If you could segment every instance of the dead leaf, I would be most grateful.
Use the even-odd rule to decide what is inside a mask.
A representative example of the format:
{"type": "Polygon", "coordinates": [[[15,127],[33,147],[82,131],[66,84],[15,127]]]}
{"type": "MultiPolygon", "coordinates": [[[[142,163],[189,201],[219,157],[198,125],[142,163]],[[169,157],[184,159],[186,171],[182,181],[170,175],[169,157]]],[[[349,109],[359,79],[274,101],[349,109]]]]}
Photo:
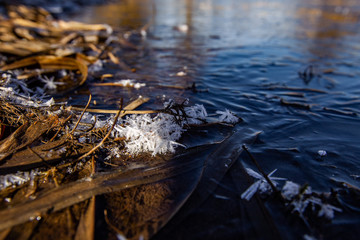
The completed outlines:
{"type": "Polygon", "coordinates": [[[23,38],[30,41],[33,41],[35,38],[31,35],[29,30],[25,28],[15,28],[14,31],[20,38],[23,38]]]}
{"type": "MultiPolygon", "coordinates": [[[[34,147],[30,148],[33,150],[26,149],[19,151],[15,153],[0,166],[0,173],[2,172],[6,173],[20,171],[24,171],[32,169],[38,167],[44,166],[44,164],[52,164],[60,161],[64,159],[61,155],[56,152],[55,150],[66,146],[66,138],[62,139],[51,142],[34,147]],[[51,154],[50,150],[55,149],[51,154]]],[[[92,146],[85,145],[81,148],[77,149],[77,152],[67,152],[67,159],[69,160],[77,157],[88,152],[92,147],[92,146]]]]}
{"type": "Polygon", "coordinates": [[[92,197],[89,201],[86,211],[82,214],[77,228],[75,236],[75,240],[90,240],[94,239],[95,229],[95,206],[96,198],[92,197]]]}
{"type": "Polygon", "coordinates": [[[10,232],[11,230],[11,228],[10,228],[0,231],[0,240],[5,240],[10,232]]]}
{"type": "Polygon", "coordinates": [[[31,144],[51,128],[53,121],[49,121],[45,122],[37,122],[33,124],[26,123],[21,126],[13,133],[4,140],[0,142],[0,161],[6,158],[17,151],[31,144]]]}
{"type": "Polygon", "coordinates": [[[191,171],[194,167],[190,158],[188,162],[177,162],[175,165],[173,161],[168,161],[164,163],[152,164],[145,172],[143,168],[137,169],[130,169],[126,171],[122,170],[114,170],[108,173],[97,173],[92,176],[66,184],[60,185],[59,187],[39,192],[35,199],[24,202],[6,209],[0,210],[0,231],[28,221],[31,218],[43,215],[50,211],[57,211],[81,202],[94,196],[117,191],[128,188],[158,181],[169,178],[191,171]]]}
{"type": "Polygon", "coordinates": [[[75,59],[68,57],[46,56],[34,56],[17,61],[11,64],[6,65],[1,68],[2,71],[11,70],[31,66],[36,64],[40,65],[41,69],[62,70],[62,69],[71,70],[79,70],[82,76],[80,80],[79,85],[84,84],[87,78],[88,74],[88,69],[86,64],[80,59],[75,59]]]}

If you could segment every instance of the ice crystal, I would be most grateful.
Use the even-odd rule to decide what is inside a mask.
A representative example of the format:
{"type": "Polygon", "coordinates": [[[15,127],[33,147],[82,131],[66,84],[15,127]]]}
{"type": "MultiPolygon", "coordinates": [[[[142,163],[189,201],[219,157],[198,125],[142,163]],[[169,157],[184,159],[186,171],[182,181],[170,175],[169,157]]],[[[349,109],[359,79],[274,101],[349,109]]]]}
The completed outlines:
{"type": "Polygon", "coordinates": [[[194,106],[190,107],[185,107],[185,112],[187,116],[189,118],[187,123],[190,124],[199,124],[204,123],[200,120],[205,120],[208,115],[206,110],[204,106],[199,104],[195,104],[194,106]]]}
{"type": "Polygon", "coordinates": [[[299,185],[288,180],[282,188],[282,194],[285,199],[289,201],[291,206],[293,207],[292,212],[297,212],[302,216],[308,208],[313,212],[319,211],[317,213],[318,217],[324,217],[330,220],[330,219],[334,218],[334,211],[342,212],[341,209],[331,205],[323,202],[320,198],[311,195],[313,195],[310,187],[306,187],[302,192],[300,192],[301,188],[299,185]],[[316,210],[319,209],[321,210],[316,210]]]}
{"type": "Polygon", "coordinates": [[[11,76],[10,74],[7,78],[7,86],[12,87],[14,90],[15,91],[19,93],[22,92],[27,96],[29,96],[34,93],[33,90],[29,89],[27,85],[24,80],[19,80],[16,78],[11,78],[11,76]]]}
{"type": "Polygon", "coordinates": [[[292,212],[297,212],[301,215],[303,214],[305,210],[308,206],[310,202],[309,199],[303,199],[302,197],[299,199],[294,199],[291,203],[291,205],[293,208],[292,212]]]}
{"type": "Polygon", "coordinates": [[[105,45],[109,45],[113,42],[118,42],[119,41],[119,37],[112,35],[110,35],[105,42],[105,45]]]}
{"type": "Polygon", "coordinates": [[[320,204],[321,208],[319,212],[318,211],[318,216],[321,217],[323,216],[328,219],[333,219],[334,217],[334,211],[342,212],[343,211],[339,208],[333,206],[329,204],[320,204]]]}
{"type": "Polygon", "coordinates": [[[316,238],[312,236],[305,234],[303,237],[304,240],[316,240],[316,238]]]}
{"type": "Polygon", "coordinates": [[[119,233],[117,233],[116,236],[118,240],[127,240],[127,238],[123,235],[119,233]]]}
{"type": "Polygon", "coordinates": [[[97,60],[97,61],[88,67],[88,72],[92,73],[101,71],[103,69],[104,65],[102,60],[97,60]]]}
{"type": "Polygon", "coordinates": [[[325,157],[327,154],[328,153],[324,150],[320,150],[319,149],[318,154],[320,157],[325,157]]]}
{"type": "MultiPolygon", "coordinates": [[[[246,168],[247,173],[251,176],[257,179],[260,179],[253,183],[243,194],[242,192],[241,198],[249,201],[258,190],[261,193],[267,193],[272,191],[272,190],[270,185],[262,175],[249,168],[246,168]]],[[[275,187],[277,184],[276,180],[287,180],[284,178],[277,177],[273,177],[271,176],[275,173],[277,169],[276,169],[267,175],[269,178],[275,187]]]]}
{"type": "Polygon", "coordinates": [[[153,118],[149,115],[144,115],[138,116],[132,115],[127,117],[125,121],[126,123],[124,127],[119,125],[115,127],[118,135],[126,138],[127,141],[126,144],[127,151],[131,154],[137,154],[141,152],[145,152],[150,151],[153,155],[166,153],[167,152],[175,152],[175,146],[182,145],[176,142],[180,137],[183,130],[182,126],[174,122],[174,118],[170,115],[161,113],[153,118]]]}
{"type": "Polygon", "coordinates": [[[113,28],[108,24],[103,24],[104,28],[105,26],[106,32],[109,36],[110,35],[113,33],[113,28]]]}
{"type": "Polygon", "coordinates": [[[48,107],[54,104],[54,100],[52,99],[49,100],[42,98],[37,99],[33,97],[25,96],[16,92],[13,88],[9,87],[0,87],[0,97],[12,103],[21,105],[25,106],[38,107],[48,107]]]}
{"type": "MultiPolygon", "coordinates": [[[[291,181],[286,181],[282,189],[282,194],[285,199],[289,200],[293,198],[300,193],[301,186],[298,184],[291,181]]],[[[311,187],[307,187],[304,192],[306,194],[311,194],[311,187]]]]}
{"type": "Polygon", "coordinates": [[[107,126],[109,121],[107,120],[102,120],[98,118],[96,119],[95,128],[101,128],[105,126],[107,126]]]}
{"type": "Polygon", "coordinates": [[[239,122],[239,118],[236,116],[231,112],[227,109],[224,110],[226,111],[217,111],[215,112],[221,116],[219,116],[219,120],[220,122],[231,123],[235,123],[239,122]]]}
{"type": "Polygon", "coordinates": [[[186,72],[182,71],[178,72],[177,71],[176,76],[185,76],[188,74],[186,72]]]}
{"type": "MultiPolygon", "coordinates": [[[[135,155],[142,152],[150,152],[154,155],[159,154],[163,154],[169,152],[174,152],[177,146],[185,146],[177,142],[177,141],[185,130],[184,125],[187,124],[197,124],[206,118],[207,113],[203,105],[197,105],[190,107],[185,107],[184,111],[187,117],[183,116],[183,112],[174,112],[181,116],[175,116],[171,114],[164,113],[160,113],[154,116],[148,114],[142,115],[133,115],[127,116],[125,120],[120,120],[114,127],[113,137],[124,137],[126,141],[125,147],[128,153],[135,155]]],[[[108,126],[111,126],[113,122],[113,118],[104,123],[108,126]]],[[[165,104],[170,107],[174,105],[171,101],[165,104]]]]}
{"type": "Polygon", "coordinates": [[[9,174],[0,176],[0,190],[10,187],[14,186],[18,186],[23,184],[33,179],[34,179],[35,176],[38,175],[38,171],[34,170],[30,171],[32,172],[18,172],[13,174],[9,174]]]}
{"type": "Polygon", "coordinates": [[[187,33],[189,30],[189,26],[185,24],[181,24],[177,26],[176,25],[175,29],[183,33],[187,33]]]}
{"type": "Polygon", "coordinates": [[[57,89],[57,85],[64,85],[64,83],[62,82],[55,82],[54,80],[55,78],[53,76],[49,78],[46,76],[39,76],[39,78],[44,84],[45,82],[44,89],[53,90],[57,89]]]}
{"type": "Polygon", "coordinates": [[[125,79],[121,80],[114,83],[119,84],[125,87],[133,87],[137,89],[141,88],[142,87],[146,86],[146,84],[144,83],[136,83],[135,80],[131,79],[125,79]]]}
{"type": "Polygon", "coordinates": [[[94,116],[88,112],[85,112],[82,117],[81,122],[88,123],[93,123],[94,119],[94,116]]]}
{"type": "Polygon", "coordinates": [[[55,104],[55,100],[52,98],[47,101],[45,102],[44,103],[43,105],[45,106],[49,106],[49,107],[54,105],[55,104]]]}
{"type": "Polygon", "coordinates": [[[120,157],[122,152],[121,152],[119,148],[115,147],[109,149],[110,153],[105,159],[105,160],[109,160],[114,157],[117,158],[119,158],[120,157]]]}
{"type": "Polygon", "coordinates": [[[2,80],[0,88],[0,97],[9,102],[25,106],[40,107],[48,107],[54,105],[55,101],[51,99],[44,95],[44,91],[37,89],[33,90],[28,88],[26,82],[18,80],[10,74],[6,73],[2,73],[2,80]]]}

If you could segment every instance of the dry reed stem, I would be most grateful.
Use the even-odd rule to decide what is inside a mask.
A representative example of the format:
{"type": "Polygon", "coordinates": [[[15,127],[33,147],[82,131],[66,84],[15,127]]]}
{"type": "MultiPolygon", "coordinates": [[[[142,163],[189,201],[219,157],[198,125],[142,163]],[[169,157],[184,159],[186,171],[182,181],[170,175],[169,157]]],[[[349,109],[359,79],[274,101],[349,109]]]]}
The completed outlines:
{"type": "Polygon", "coordinates": [[[76,129],[80,122],[83,116],[91,101],[92,97],[91,93],[89,96],[89,99],[86,105],[79,118],[75,126],[69,134],[70,135],[72,135],[76,129]]]}
{"type": "MultiPolygon", "coordinates": [[[[160,110],[121,110],[121,114],[120,116],[122,117],[128,114],[144,114],[159,113],[162,111],[160,110]]],[[[88,109],[85,111],[89,112],[96,113],[113,114],[115,114],[120,110],[115,110],[97,109],[88,109]]],[[[83,109],[81,108],[73,107],[71,109],[76,111],[80,111],[83,109]]]]}
{"type": "MultiPolygon", "coordinates": [[[[145,103],[147,102],[151,99],[147,98],[140,97],[130,103],[121,110],[120,118],[126,115],[127,114],[145,114],[158,113],[162,111],[158,110],[132,110],[145,103]]],[[[110,114],[114,114],[118,113],[119,110],[96,109],[86,109],[87,112],[98,113],[110,114]]],[[[73,107],[71,107],[71,110],[79,111],[83,111],[83,108],[73,107]]]]}

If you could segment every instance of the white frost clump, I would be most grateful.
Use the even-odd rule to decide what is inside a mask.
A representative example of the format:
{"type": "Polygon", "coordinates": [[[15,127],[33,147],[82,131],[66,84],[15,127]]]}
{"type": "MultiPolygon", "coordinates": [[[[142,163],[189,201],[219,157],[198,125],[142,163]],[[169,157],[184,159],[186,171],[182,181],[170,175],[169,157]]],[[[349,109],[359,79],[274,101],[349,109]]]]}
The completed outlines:
{"type": "Polygon", "coordinates": [[[312,211],[316,211],[315,210],[314,206],[318,206],[321,208],[318,212],[318,217],[324,217],[330,220],[334,218],[334,211],[342,212],[342,210],[329,204],[323,203],[321,199],[310,195],[312,194],[311,187],[306,188],[303,193],[300,193],[301,186],[297,184],[290,181],[287,181],[282,189],[282,195],[286,200],[291,201],[290,204],[293,208],[292,212],[297,212],[302,215],[309,205],[309,204],[313,204],[312,211]],[[308,197],[305,196],[308,195],[308,197]]]}
{"type": "Polygon", "coordinates": [[[92,124],[95,120],[95,116],[94,116],[88,112],[85,112],[82,117],[81,120],[81,122],[88,123],[92,124]]]}
{"type": "Polygon", "coordinates": [[[224,110],[226,111],[217,111],[215,112],[221,116],[219,116],[219,120],[220,122],[231,123],[235,123],[239,122],[239,118],[236,116],[231,112],[227,109],[224,110]]]}
{"type": "Polygon", "coordinates": [[[137,89],[141,88],[142,87],[146,86],[146,84],[144,83],[136,83],[134,80],[130,79],[125,79],[121,80],[114,83],[121,85],[125,87],[133,87],[137,89]]]}
{"type": "Polygon", "coordinates": [[[334,217],[334,211],[342,212],[343,211],[339,208],[333,206],[329,204],[325,204],[321,203],[321,208],[319,212],[318,211],[318,216],[321,217],[323,216],[328,219],[333,219],[334,217]]]}
{"type": "Polygon", "coordinates": [[[4,72],[1,76],[0,96],[0,97],[9,102],[25,106],[38,107],[48,107],[54,105],[55,103],[54,99],[50,99],[45,95],[43,91],[41,92],[37,91],[34,95],[34,91],[28,88],[26,83],[17,79],[12,77],[12,75],[4,72]]]}
{"type": "Polygon", "coordinates": [[[292,212],[297,212],[301,215],[302,215],[308,206],[310,202],[309,199],[304,199],[301,195],[300,199],[295,199],[291,201],[290,205],[293,207],[292,212]]]}
{"type": "Polygon", "coordinates": [[[88,67],[88,71],[91,73],[97,72],[101,71],[104,67],[103,61],[102,60],[98,60],[92,64],[88,67]]]}
{"type": "MultiPolygon", "coordinates": [[[[184,109],[186,117],[186,124],[200,124],[204,122],[208,115],[206,110],[204,106],[201,104],[196,104],[193,106],[189,107],[185,107],[184,109]]],[[[166,108],[170,108],[175,106],[176,105],[173,100],[170,99],[169,101],[164,103],[164,107],[166,108]]],[[[180,111],[176,111],[175,109],[171,109],[172,112],[180,117],[185,117],[183,113],[180,111]]],[[[184,103],[184,105],[188,105],[188,98],[184,103]]]]}
{"type": "Polygon", "coordinates": [[[24,106],[39,107],[47,107],[51,106],[55,104],[55,102],[53,98],[49,99],[39,98],[37,99],[34,97],[25,96],[16,92],[13,88],[9,87],[0,87],[0,97],[12,103],[17,104],[24,106]]]}
{"type": "MultiPolygon", "coordinates": [[[[242,192],[241,198],[249,201],[256,192],[258,191],[261,193],[271,192],[271,187],[264,177],[260,174],[249,168],[246,168],[247,173],[251,176],[259,180],[254,183],[243,193],[242,192]]],[[[277,168],[267,175],[275,187],[278,183],[274,180],[286,180],[285,178],[273,177],[271,176],[276,172],[277,168]]]]}
{"type": "Polygon", "coordinates": [[[173,116],[166,114],[161,113],[153,118],[149,115],[145,114],[140,116],[132,115],[127,117],[125,121],[125,126],[123,127],[119,125],[114,128],[119,136],[125,137],[127,141],[126,145],[127,151],[131,154],[136,154],[148,151],[152,152],[152,155],[160,154],[168,152],[175,152],[175,145],[182,145],[174,141],[179,139],[181,135],[184,130],[181,125],[175,123],[173,116]]]}
{"type": "MultiPolygon", "coordinates": [[[[123,120],[122,124],[118,124],[114,127],[115,131],[113,136],[125,137],[126,141],[126,148],[129,153],[135,155],[142,152],[152,152],[152,155],[161,154],[175,151],[176,146],[185,146],[177,142],[176,142],[181,136],[185,129],[183,128],[185,124],[197,124],[206,118],[207,113],[203,105],[198,105],[190,107],[185,107],[184,110],[187,117],[181,120],[181,113],[177,113],[180,115],[176,120],[174,116],[164,113],[160,113],[153,117],[147,114],[143,115],[132,115],[123,120]]],[[[107,124],[112,125],[111,121],[107,124]]]]}
{"type": "Polygon", "coordinates": [[[325,157],[327,154],[328,153],[324,150],[320,150],[319,149],[318,154],[320,157],[325,157]]]}
{"type": "MultiPolygon", "coordinates": [[[[324,203],[322,199],[315,196],[310,187],[307,187],[301,191],[301,186],[298,184],[287,180],[282,189],[282,195],[287,202],[286,205],[292,206],[292,212],[297,212],[302,217],[304,213],[308,209],[313,212],[317,212],[318,217],[324,217],[330,220],[334,218],[334,211],[342,212],[342,209],[336,207],[330,204],[324,203]]],[[[246,168],[247,173],[251,176],[259,180],[250,186],[241,196],[242,199],[250,200],[254,194],[258,191],[261,193],[268,193],[272,191],[272,189],[263,176],[249,168],[246,168]]],[[[268,175],[275,187],[277,183],[273,180],[285,180],[284,178],[270,177],[276,170],[276,169],[268,175]]]]}
{"type": "Polygon", "coordinates": [[[342,212],[342,209],[341,209],[329,204],[323,203],[321,199],[313,196],[306,198],[302,195],[299,199],[295,199],[290,203],[293,207],[292,213],[293,212],[297,212],[301,215],[303,214],[309,205],[309,204],[313,204],[312,205],[311,211],[315,211],[315,207],[316,205],[321,208],[320,209],[317,213],[318,217],[324,217],[330,220],[334,218],[334,211],[341,212],[342,212]]]}
{"type": "MultiPolygon", "coordinates": [[[[286,181],[286,182],[282,189],[282,194],[285,199],[289,200],[293,198],[300,193],[300,185],[291,181],[286,181]]],[[[311,194],[311,187],[307,187],[304,193],[309,194],[311,194]]]]}
{"type": "Polygon", "coordinates": [[[33,179],[34,179],[35,176],[39,174],[38,171],[34,170],[30,171],[32,172],[18,172],[13,174],[9,174],[0,176],[0,190],[13,186],[18,186],[23,184],[33,179]]]}
{"type": "Polygon", "coordinates": [[[42,106],[45,106],[50,107],[54,105],[55,105],[55,100],[52,98],[42,104],[42,106]]]}
{"type": "Polygon", "coordinates": [[[191,118],[189,118],[187,123],[190,124],[199,124],[204,123],[200,120],[205,120],[208,115],[206,110],[204,106],[199,104],[195,104],[194,106],[190,107],[185,107],[185,111],[186,115],[191,118]]]}

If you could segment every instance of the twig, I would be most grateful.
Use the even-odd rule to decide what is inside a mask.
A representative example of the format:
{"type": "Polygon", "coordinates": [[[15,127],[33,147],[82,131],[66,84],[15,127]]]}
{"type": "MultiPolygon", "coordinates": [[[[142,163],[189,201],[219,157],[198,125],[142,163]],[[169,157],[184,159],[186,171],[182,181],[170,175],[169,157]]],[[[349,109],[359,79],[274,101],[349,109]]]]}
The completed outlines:
{"type": "Polygon", "coordinates": [[[311,105],[299,102],[291,102],[287,101],[282,98],[280,98],[280,103],[283,105],[297,108],[310,110],[311,106],[311,105]]]}
{"type": "Polygon", "coordinates": [[[104,209],[104,217],[105,221],[114,232],[116,232],[116,233],[121,235],[124,236],[123,232],[113,225],[108,218],[108,216],[107,209],[104,209]]]}
{"type": "Polygon", "coordinates": [[[270,185],[272,189],[275,193],[279,191],[277,189],[265,172],[263,171],[258,163],[251,153],[250,153],[245,145],[242,146],[242,147],[247,153],[253,162],[256,166],[259,171],[263,176],[269,184],[270,185]]]}
{"type": "Polygon", "coordinates": [[[99,144],[92,149],[87,153],[79,157],[77,160],[80,160],[88,156],[97,150],[105,141],[110,135],[115,126],[118,119],[120,115],[122,108],[123,103],[123,99],[121,97],[120,109],[115,117],[114,121],[110,129],[106,135],[99,144]]]}
{"type": "Polygon", "coordinates": [[[92,96],[90,93],[88,102],[87,104],[83,110],[82,113],[79,118],[75,126],[71,132],[70,131],[69,135],[72,135],[75,130],[80,122],[83,116],[91,101],[92,97],[92,96]]]}
{"type": "Polygon", "coordinates": [[[119,165],[114,164],[107,162],[104,161],[103,163],[110,166],[115,167],[119,167],[119,165]]]}
{"type": "Polygon", "coordinates": [[[63,127],[64,124],[71,119],[72,115],[69,115],[60,125],[58,130],[55,134],[49,141],[50,142],[52,142],[56,137],[59,133],[63,127]]]}
{"type": "Polygon", "coordinates": [[[94,156],[92,156],[91,163],[91,175],[95,174],[96,170],[96,167],[95,160],[94,156]]]}

